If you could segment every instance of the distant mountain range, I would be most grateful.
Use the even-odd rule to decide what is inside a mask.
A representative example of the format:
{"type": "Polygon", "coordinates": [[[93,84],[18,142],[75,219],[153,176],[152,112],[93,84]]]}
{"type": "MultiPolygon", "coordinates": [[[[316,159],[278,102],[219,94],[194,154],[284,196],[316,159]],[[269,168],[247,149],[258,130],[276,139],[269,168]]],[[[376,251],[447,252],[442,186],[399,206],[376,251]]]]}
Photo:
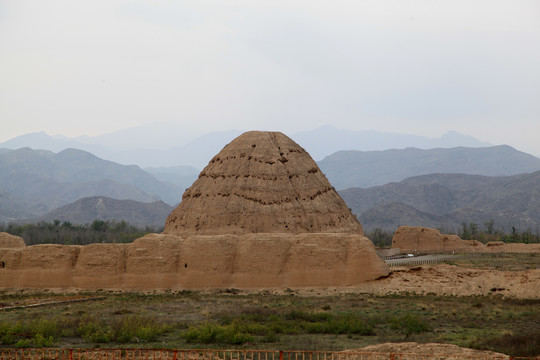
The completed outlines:
{"type": "MultiPolygon", "coordinates": [[[[416,148],[370,151],[349,150],[336,152],[319,161],[319,165],[334,187],[339,189],[344,199],[367,229],[378,227],[393,230],[399,224],[458,227],[463,222],[483,222],[494,220],[497,225],[507,228],[513,226],[524,228],[538,226],[540,217],[538,193],[540,159],[505,145],[501,146],[442,148],[424,150],[416,148]]],[[[103,159],[83,150],[67,149],[55,153],[47,150],[34,150],[28,147],[13,150],[0,147],[0,222],[61,217],[73,222],[91,221],[91,216],[121,216],[126,221],[139,224],[144,213],[149,225],[163,220],[162,213],[158,221],[151,217],[147,208],[167,210],[159,200],[173,207],[181,200],[182,193],[196,180],[200,170],[192,166],[161,166],[157,160],[143,170],[137,165],[123,165],[103,159]],[[108,212],[99,213],[97,203],[92,203],[98,196],[108,212]],[[114,200],[133,200],[118,203],[114,200]],[[129,215],[130,206],[134,212],[129,215]]],[[[224,138],[235,135],[234,131],[227,133],[213,133],[197,139],[199,145],[176,152],[177,160],[201,157],[200,149],[209,143],[213,143],[206,162],[221,149],[224,138]]],[[[314,139],[326,132],[329,139],[342,135],[344,148],[353,143],[341,131],[331,128],[321,128],[309,133],[298,133],[298,138],[314,139]]],[[[434,141],[466,140],[481,145],[476,140],[460,135],[450,134],[434,141]]],[[[325,152],[339,145],[335,139],[326,145],[325,152]]],[[[402,142],[414,141],[405,137],[402,142]]],[[[115,139],[112,134],[109,143],[115,139]]]]}
{"type": "MultiPolygon", "coordinates": [[[[137,165],[141,167],[162,167],[189,166],[201,169],[208,164],[209,160],[229,142],[242,132],[235,130],[210,133],[196,138],[186,143],[178,141],[182,144],[164,150],[157,142],[161,139],[159,137],[153,138],[148,134],[138,142],[126,142],[124,132],[116,133],[93,138],[73,139],[62,137],[53,137],[43,132],[27,134],[11,139],[0,144],[0,148],[16,149],[24,147],[29,147],[33,149],[43,149],[56,152],[71,148],[87,151],[103,159],[126,165],[137,165]],[[124,146],[113,146],[114,139],[118,139],[118,145],[124,144],[124,146]],[[154,139],[152,144],[148,141],[154,139]]],[[[169,134],[161,134],[168,137],[172,135],[169,134]]]]}
{"type": "Polygon", "coordinates": [[[493,145],[482,141],[470,136],[461,134],[455,131],[451,131],[437,138],[431,138],[423,136],[376,131],[372,130],[356,131],[341,129],[337,129],[331,126],[324,126],[309,131],[294,133],[290,137],[307,150],[315,161],[321,160],[330,155],[340,151],[352,150],[365,151],[378,151],[390,149],[403,149],[412,147],[420,149],[446,148],[463,147],[487,147],[493,145]]]}
{"type": "Polygon", "coordinates": [[[359,151],[339,151],[318,162],[319,166],[334,187],[338,189],[343,189],[353,187],[361,187],[365,188],[402,180],[409,177],[434,173],[456,173],[473,174],[489,176],[506,176],[524,173],[529,173],[540,170],[540,159],[528,154],[518,151],[506,145],[492,147],[474,148],[461,147],[446,149],[441,148],[425,150],[413,148],[363,152],[359,151]]]}
{"type": "Polygon", "coordinates": [[[193,167],[187,166],[177,166],[173,167],[149,167],[142,169],[151,174],[161,181],[170,183],[174,184],[182,189],[186,189],[190,187],[197,178],[200,172],[201,171],[193,167]]]}
{"type": "Polygon", "coordinates": [[[163,227],[168,216],[174,208],[161,201],[149,203],[144,203],[131,200],[119,200],[100,196],[98,197],[89,197],[80,199],[72,203],[65,205],[42,216],[32,221],[35,222],[41,221],[52,222],[55,220],[68,221],[74,224],[87,224],[91,223],[95,220],[113,221],[125,221],[132,225],[143,227],[149,225],[158,228],[163,227]]]}
{"type": "MultiPolygon", "coordinates": [[[[200,170],[208,164],[209,160],[227,144],[243,132],[239,130],[231,130],[197,135],[188,133],[183,129],[179,129],[167,123],[158,123],[123,130],[109,134],[91,137],[68,138],[63,136],[51,136],[43,132],[26,134],[1,143],[0,148],[16,149],[24,147],[48,150],[58,152],[68,148],[74,148],[90,152],[101,158],[127,165],[135,164],[141,167],[157,167],[190,166],[200,170]]],[[[287,134],[310,153],[313,159],[317,161],[338,151],[345,150],[370,151],[414,147],[424,149],[439,148],[449,148],[461,146],[472,147],[482,147],[491,145],[472,137],[454,132],[450,132],[438,138],[430,138],[422,136],[373,131],[355,131],[335,128],[331,126],[324,126],[309,131],[287,134]]]]}
{"type": "Polygon", "coordinates": [[[104,196],[117,199],[128,199],[144,202],[153,202],[162,200],[172,205],[178,203],[185,188],[160,180],[136,166],[120,165],[110,161],[103,160],[87,152],[68,148],[56,154],[50,151],[22,148],[20,149],[0,152],[0,221],[8,221],[18,219],[38,217],[54,209],[84,197],[95,196],[104,196]]]}
{"type": "Polygon", "coordinates": [[[540,224],[540,171],[532,173],[503,177],[493,177],[459,174],[433,174],[409,178],[402,181],[364,189],[360,188],[351,188],[338,191],[368,232],[376,228],[394,231],[399,225],[423,226],[443,228],[449,231],[457,231],[462,227],[462,223],[476,223],[482,228],[486,222],[493,220],[496,227],[508,231],[513,227],[521,231],[529,229],[535,232],[539,230],[540,224]]]}

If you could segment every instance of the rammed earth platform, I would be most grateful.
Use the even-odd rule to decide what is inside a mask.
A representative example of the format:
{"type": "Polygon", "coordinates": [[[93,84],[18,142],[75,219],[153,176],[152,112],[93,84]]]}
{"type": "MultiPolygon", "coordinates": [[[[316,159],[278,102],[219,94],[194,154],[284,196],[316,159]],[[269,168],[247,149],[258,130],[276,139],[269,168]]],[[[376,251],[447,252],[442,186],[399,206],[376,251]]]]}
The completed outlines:
{"type": "Polygon", "coordinates": [[[94,244],[83,246],[53,245],[40,245],[12,248],[0,248],[0,260],[5,264],[0,270],[0,288],[59,288],[143,290],[168,289],[223,288],[230,287],[247,288],[323,286],[350,286],[388,275],[389,271],[384,262],[378,258],[369,239],[359,235],[320,233],[316,234],[254,234],[246,235],[192,236],[184,239],[173,235],[150,234],[129,244],[94,244]]]}

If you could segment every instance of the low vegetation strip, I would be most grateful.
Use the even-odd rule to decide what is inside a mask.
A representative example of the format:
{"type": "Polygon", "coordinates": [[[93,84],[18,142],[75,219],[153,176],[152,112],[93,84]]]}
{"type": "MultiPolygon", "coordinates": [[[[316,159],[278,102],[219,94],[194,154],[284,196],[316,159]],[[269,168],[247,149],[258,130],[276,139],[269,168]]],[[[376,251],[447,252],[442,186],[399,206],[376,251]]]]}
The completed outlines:
{"type": "Polygon", "coordinates": [[[138,227],[130,224],[125,221],[113,221],[95,220],[91,223],[87,224],[74,224],[68,221],[55,220],[51,222],[42,221],[35,224],[20,224],[12,223],[6,224],[0,223],[0,232],[4,232],[23,238],[27,246],[43,244],[84,245],[95,243],[130,243],[139,238],[149,233],[159,233],[162,229],[149,226],[144,227],[138,227]]]}
{"type": "MultiPolygon", "coordinates": [[[[266,290],[245,293],[236,289],[203,292],[183,291],[159,294],[122,293],[118,294],[99,291],[88,296],[103,297],[94,301],[63,303],[52,303],[48,306],[20,308],[0,313],[0,348],[115,348],[198,349],[266,349],[285,350],[300,349],[316,351],[324,350],[339,351],[390,342],[446,343],[481,350],[491,350],[514,356],[536,356],[540,347],[540,333],[537,325],[540,320],[540,300],[503,298],[497,295],[466,297],[406,294],[381,296],[320,289],[306,290],[302,293],[288,289],[277,292],[266,290]]],[[[14,303],[38,299],[38,293],[0,293],[0,302],[9,306],[14,303]]],[[[42,298],[50,298],[52,294],[42,294],[42,298]]]]}

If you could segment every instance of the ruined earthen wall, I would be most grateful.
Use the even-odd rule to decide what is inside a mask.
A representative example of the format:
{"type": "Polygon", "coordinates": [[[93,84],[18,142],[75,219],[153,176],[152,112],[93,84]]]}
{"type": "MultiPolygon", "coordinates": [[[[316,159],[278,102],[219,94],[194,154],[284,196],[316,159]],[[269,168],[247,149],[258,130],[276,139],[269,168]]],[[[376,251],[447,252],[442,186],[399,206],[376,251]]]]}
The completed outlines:
{"type": "Polygon", "coordinates": [[[0,248],[0,259],[5,265],[0,270],[0,288],[65,288],[138,290],[169,289],[222,288],[230,287],[251,288],[324,286],[350,286],[387,275],[389,271],[386,265],[376,256],[374,248],[369,239],[358,235],[327,233],[290,235],[284,234],[263,234],[242,235],[193,236],[185,238],[162,234],[150,234],[129,244],[94,244],[85,246],[43,245],[13,248],[0,248]]]}
{"type": "Polygon", "coordinates": [[[514,243],[492,242],[486,243],[486,252],[501,253],[540,253],[540,243],[524,244],[526,243],[514,243]]]}
{"type": "Polygon", "coordinates": [[[442,253],[457,252],[461,252],[470,253],[475,252],[479,253],[494,252],[506,252],[527,253],[540,252],[540,244],[505,244],[501,242],[490,242],[485,245],[478,241],[474,240],[464,240],[456,235],[441,234],[439,230],[430,228],[407,226],[401,226],[395,231],[392,241],[392,248],[400,249],[400,253],[429,252],[438,252],[442,253]]]}
{"type": "Polygon", "coordinates": [[[25,247],[26,245],[24,241],[21,237],[12,235],[8,233],[2,232],[0,232],[0,248],[14,248],[25,247]]]}
{"type": "Polygon", "coordinates": [[[439,230],[430,228],[407,226],[401,226],[395,231],[392,241],[392,248],[399,248],[402,253],[427,252],[450,252],[454,251],[467,252],[485,252],[485,245],[475,240],[463,240],[456,235],[451,235],[441,234],[439,230]]]}

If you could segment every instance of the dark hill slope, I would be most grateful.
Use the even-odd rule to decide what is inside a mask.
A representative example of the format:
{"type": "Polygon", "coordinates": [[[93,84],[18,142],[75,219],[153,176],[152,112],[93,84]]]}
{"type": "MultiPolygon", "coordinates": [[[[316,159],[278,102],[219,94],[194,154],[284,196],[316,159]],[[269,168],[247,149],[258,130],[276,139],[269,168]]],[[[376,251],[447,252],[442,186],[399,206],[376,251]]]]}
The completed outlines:
{"type": "Polygon", "coordinates": [[[48,213],[36,220],[51,222],[55,220],[68,221],[74,224],[86,224],[91,223],[95,220],[113,221],[120,221],[124,220],[130,224],[141,227],[146,226],[153,226],[159,228],[164,226],[167,217],[174,208],[161,201],[157,201],[152,203],[144,203],[131,200],[118,200],[106,197],[86,197],[61,207],[48,213]]]}
{"type": "Polygon", "coordinates": [[[342,189],[353,187],[361,187],[365,188],[402,180],[409,177],[434,173],[465,174],[491,176],[507,176],[532,172],[540,170],[540,159],[528,154],[518,151],[507,145],[476,148],[461,147],[446,149],[440,148],[436,149],[424,150],[413,148],[363,152],[359,151],[341,151],[333,154],[322,160],[318,164],[335,188],[342,189]]]}
{"type": "Polygon", "coordinates": [[[5,201],[0,208],[0,220],[7,221],[15,219],[37,217],[63,205],[84,197],[95,196],[104,196],[119,199],[129,199],[144,202],[152,202],[161,199],[173,205],[180,200],[183,189],[175,185],[157,180],[154,176],[142,170],[137,166],[126,166],[103,160],[89,153],[80,150],[68,149],[56,154],[48,151],[23,148],[16,150],[0,152],[0,194],[5,201]]]}
{"type": "Polygon", "coordinates": [[[476,223],[481,225],[491,220],[498,226],[508,231],[513,226],[521,230],[529,229],[536,231],[540,224],[540,171],[506,177],[493,177],[459,174],[433,174],[409,178],[400,182],[365,189],[359,188],[349,188],[339,192],[348,205],[359,218],[364,227],[368,230],[379,227],[389,230],[393,230],[400,225],[432,226],[445,228],[454,231],[460,228],[462,223],[476,223]]]}

